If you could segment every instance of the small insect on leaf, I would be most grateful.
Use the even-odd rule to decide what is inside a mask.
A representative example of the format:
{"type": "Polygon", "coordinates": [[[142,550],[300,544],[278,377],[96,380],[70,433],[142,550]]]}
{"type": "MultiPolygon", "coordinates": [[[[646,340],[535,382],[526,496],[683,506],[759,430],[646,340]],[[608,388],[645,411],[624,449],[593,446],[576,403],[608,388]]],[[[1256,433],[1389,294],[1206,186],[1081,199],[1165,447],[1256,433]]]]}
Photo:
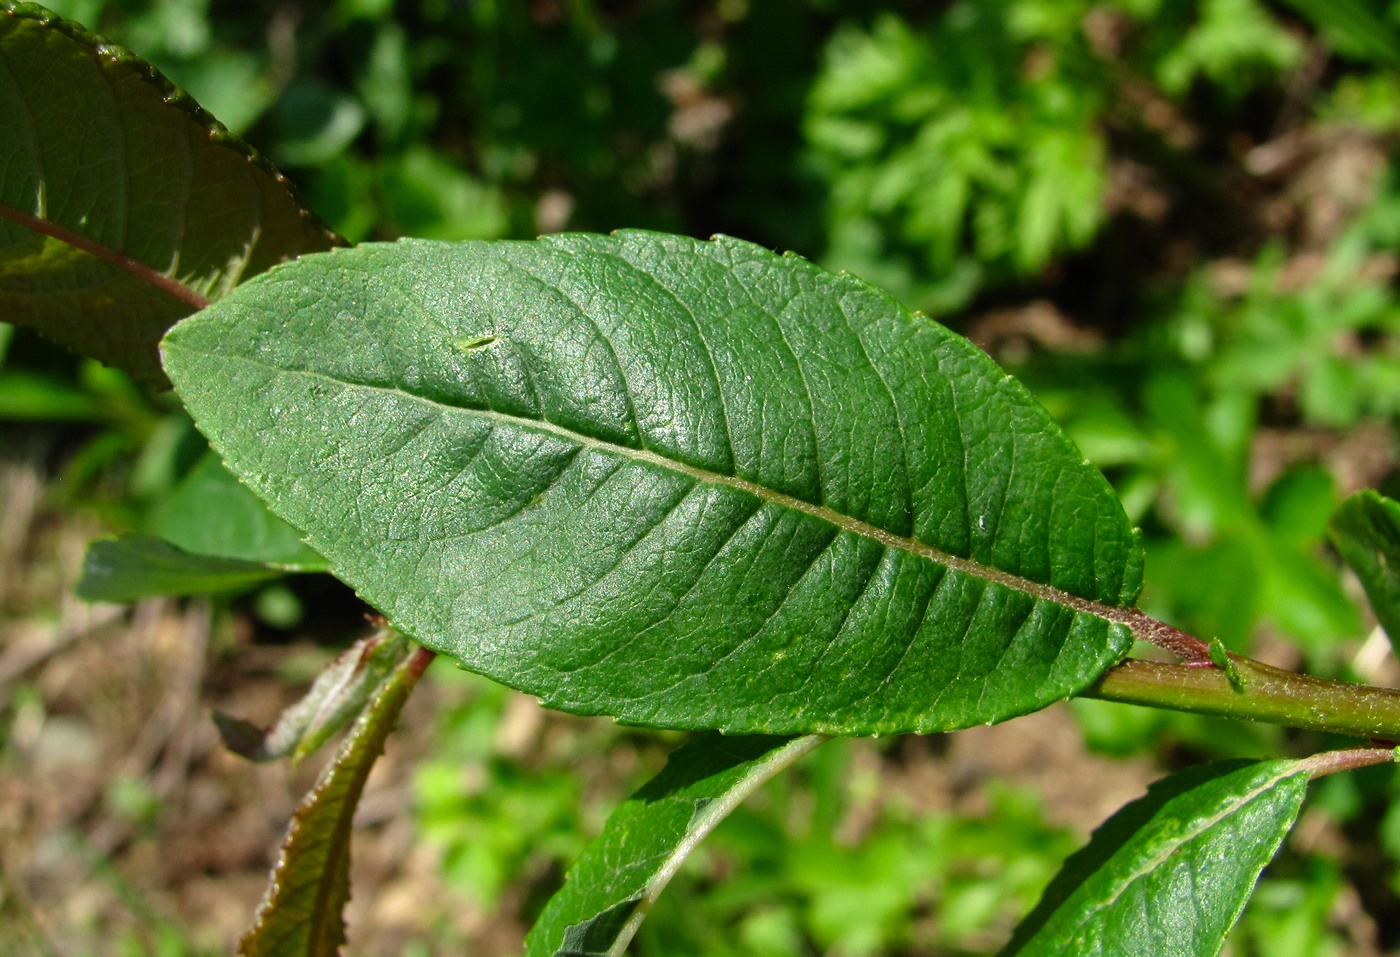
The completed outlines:
{"type": "Polygon", "coordinates": [[[464,352],[471,352],[488,347],[494,343],[497,339],[496,334],[486,334],[481,336],[463,338],[454,340],[453,345],[460,350],[464,352]]]}

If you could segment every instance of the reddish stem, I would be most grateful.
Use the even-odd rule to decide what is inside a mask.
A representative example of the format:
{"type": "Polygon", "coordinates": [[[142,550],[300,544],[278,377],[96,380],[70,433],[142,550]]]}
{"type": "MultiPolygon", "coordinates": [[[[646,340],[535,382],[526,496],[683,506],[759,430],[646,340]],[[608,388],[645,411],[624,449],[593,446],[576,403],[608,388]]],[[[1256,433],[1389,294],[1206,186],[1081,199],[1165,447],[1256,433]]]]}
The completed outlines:
{"type": "Polygon", "coordinates": [[[41,234],[52,237],[114,265],[199,310],[209,306],[210,300],[187,286],[146,264],[97,242],[89,237],[49,221],[0,204],[0,216],[41,234]]]}

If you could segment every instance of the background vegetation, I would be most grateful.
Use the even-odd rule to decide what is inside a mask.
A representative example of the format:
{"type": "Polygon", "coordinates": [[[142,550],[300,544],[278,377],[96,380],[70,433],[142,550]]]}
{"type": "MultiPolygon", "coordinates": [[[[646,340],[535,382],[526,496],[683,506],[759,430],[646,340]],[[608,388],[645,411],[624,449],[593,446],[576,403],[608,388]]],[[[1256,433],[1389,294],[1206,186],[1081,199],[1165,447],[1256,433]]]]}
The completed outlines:
{"type": "MultiPolygon", "coordinates": [[[[1365,0],[966,0],[956,3],[753,0],[659,3],[338,0],[334,3],[54,0],[52,8],[138,51],[279,164],[347,239],[502,237],[629,226],[736,235],[863,275],[970,336],[1028,383],[1117,487],[1147,537],[1148,612],[1275,664],[1394,685],[1398,671],[1323,541],[1327,517],[1345,494],[1368,485],[1396,494],[1396,417],[1400,410],[1400,180],[1393,157],[1400,120],[1400,6],[1365,0]]],[[[131,610],[78,604],[70,593],[85,542],[98,533],[149,528],[204,446],[175,402],[0,324],[0,675],[0,951],[66,954],[225,954],[250,915],[283,821],[315,768],[253,767],[220,751],[209,708],[267,722],[331,654],[364,629],[355,597],[324,577],[276,584],[221,604],[150,602],[131,610]]],[[[842,742],[822,749],[727,821],[644,924],[636,954],[957,955],[993,951],[1086,831],[1163,770],[1213,757],[1307,752],[1323,743],[1306,734],[1080,701],[1031,718],[943,738],[842,742]]],[[[441,663],[430,671],[364,800],[351,919],[354,952],[511,954],[567,865],[619,797],[654,771],[677,738],[556,715],[441,663]]],[[[1377,769],[1325,780],[1228,946],[1234,954],[1367,954],[1400,947],[1400,818],[1393,770],[1377,769]]]]}

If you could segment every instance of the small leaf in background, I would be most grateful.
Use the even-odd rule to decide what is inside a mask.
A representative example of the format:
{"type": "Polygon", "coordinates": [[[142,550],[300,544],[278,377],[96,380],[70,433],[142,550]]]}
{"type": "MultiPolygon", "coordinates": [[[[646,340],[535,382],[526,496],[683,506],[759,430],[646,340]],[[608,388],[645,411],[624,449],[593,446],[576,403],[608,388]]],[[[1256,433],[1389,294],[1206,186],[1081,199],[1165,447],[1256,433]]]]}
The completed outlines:
{"type": "Polygon", "coordinates": [[[364,711],[366,704],[388,674],[401,663],[411,651],[410,642],[391,630],[383,630],[360,640],[339,655],[317,676],[307,694],[284,712],[270,729],[262,729],[248,722],[215,712],[214,718],[226,747],[250,760],[264,762],[289,757],[297,763],[312,753],[364,711]]]}
{"type": "Polygon", "coordinates": [[[223,466],[217,455],[211,453],[205,456],[181,482],[153,519],[150,532],[191,553],[263,563],[287,570],[309,572],[326,570],[326,561],[303,543],[300,533],[270,511],[264,503],[223,466]]]}
{"type": "Polygon", "coordinates": [[[283,176],[142,60],[34,4],[0,2],[0,166],[0,312],[7,322],[32,327],[70,348],[125,369],[150,382],[165,383],[155,347],[161,335],[177,320],[252,275],[303,252],[328,249],[336,238],[299,206],[283,176]]]}
{"type": "Polygon", "coordinates": [[[1154,784],[1144,797],[1125,806],[1096,831],[1089,844],[1070,859],[1002,953],[1006,957],[1072,954],[1215,957],[1246,903],[1264,866],[1272,859],[1296,819],[1310,776],[1394,760],[1391,749],[1369,749],[1318,755],[1308,759],[1218,763],[1187,769],[1154,784]]]}
{"type": "Polygon", "coordinates": [[[611,815],[603,831],[569,870],[564,887],[552,898],[526,940],[526,957],[613,957],[622,953],[654,902],[685,858],[728,813],[765,781],[817,746],[821,738],[728,737],[704,732],[673,752],[664,769],[611,815]]]}
{"type": "Polygon", "coordinates": [[[559,235],[533,242],[373,244],[302,259],[252,281],[171,332],[164,344],[166,367],[193,416],[228,465],[397,627],[468,668],[539,697],[547,706],[642,724],[759,733],[936,731],[1005,719],[1075,694],[1125,654],[1132,639],[1124,622],[1141,583],[1141,547],[1112,490],[1029,394],[972,344],[860,281],[724,236],[710,242],[628,231],[611,236],[559,235]]]}
{"type": "Polygon", "coordinates": [[[88,547],[76,592],[83,600],[122,603],[134,602],[148,597],[211,594],[240,590],[280,577],[286,571],[261,563],[189,553],[161,539],[139,535],[129,535],[116,539],[95,541],[88,547]]]}
{"type": "Polygon", "coordinates": [[[1347,498],[1333,516],[1329,530],[1330,537],[1339,554],[1360,580],[1378,620],[1389,636],[1393,645],[1400,637],[1400,504],[1373,490],[1364,490],[1347,498]]]}
{"type": "Polygon", "coordinates": [[[420,647],[381,682],[350,734],[295,813],[254,923],[239,945],[240,957],[336,957],[345,941],[343,909],[348,898],[351,828],[355,809],[370,772],[413,687],[433,656],[420,647]]]}
{"type": "Polygon", "coordinates": [[[138,534],[94,542],[87,553],[76,593],[88,601],[130,602],[154,596],[207,594],[241,590],[293,573],[326,571],[326,561],[303,543],[298,532],[275,515],[224,467],[216,455],[208,454],[183,479],[150,522],[152,534],[138,534]]]}
{"type": "Polygon", "coordinates": [[[1374,11],[1373,7],[1362,0],[1284,0],[1285,5],[1291,7],[1316,25],[1334,46],[1338,53],[1395,68],[1400,67],[1400,36],[1385,18],[1374,11]]]}
{"type": "Polygon", "coordinates": [[[314,166],[324,163],[341,154],[362,130],[366,122],[365,110],[354,97],[322,81],[314,79],[299,79],[290,84],[270,112],[271,134],[278,144],[278,154],[281,161],[292,166],[314,166]]]}

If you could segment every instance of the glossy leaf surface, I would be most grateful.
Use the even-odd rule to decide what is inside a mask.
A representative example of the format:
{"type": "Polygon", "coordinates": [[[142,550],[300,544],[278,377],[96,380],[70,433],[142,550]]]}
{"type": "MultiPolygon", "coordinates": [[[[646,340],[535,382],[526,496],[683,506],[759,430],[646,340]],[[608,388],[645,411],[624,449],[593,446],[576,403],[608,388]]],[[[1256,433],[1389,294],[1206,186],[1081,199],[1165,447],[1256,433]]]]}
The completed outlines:
{"type": "Polygon", "coordinates": [[[1227,932],[1241,913],[1264,866],[1271,860],[1298,814],[1311,768],[1305,761],[1280,760],[1250,763],[1229,762],[1188,769],[1155,784],[1146,796],[1124,807],[1098,830],[1089,844],[1071,859],[1003,954],[1018,957],[1071,954],[1082,955],[1213,957],[1221,951],[1227,932]]]}
{"type": "Polygon", "coordinates": [[[1329,533],[1336,549],[1361,582],[1378,620],[1394,644],[1400,637],[1400,504],[1373,490],[1364,490],[1353,495],[1343,502],[1331,519],[1329,533]]]}
{"type": "Polygon", "coordinates": [[[1076,693],[1128,649],[1128,627],[1109,620],[1135,599],[1140,583],[1141,548],[1112,492],[1026,391],[968,342],[861,282],[727,237],[706,243],[653,233],[563,235],[527,243],[397,243],[309,257],[272,271],[171,331],[164,345],[166,368],[199,425],[229,465],[362,594],[417,640],[554,707],[645,724],[761,733],[933,731],[1004,719],[1076,693]]]}
{"type": "Polygon", "coordinates": [[[33,327],[73,349],[157,382],[164,382],[155,345],[165,330],[182,316],[278,261],[306,252],[330,248],[335,238],[299,205],[281,175],[142,60],[34,4],[5,2],[0,3],[0,204],[0,313],[7,322],[33,327]]]}
{"type": "Polygon", "coordinates": [[[819,744],[821,738],[726,737],[708,732],[684,745],[671,755],[664,770],[615,811],[602,832],[568,873],[565,885],[551,900],[527,938],[526,957],[609,957],[623,953],[641,921],[679,866],[713,828],[761,784],[819,744]]]}

